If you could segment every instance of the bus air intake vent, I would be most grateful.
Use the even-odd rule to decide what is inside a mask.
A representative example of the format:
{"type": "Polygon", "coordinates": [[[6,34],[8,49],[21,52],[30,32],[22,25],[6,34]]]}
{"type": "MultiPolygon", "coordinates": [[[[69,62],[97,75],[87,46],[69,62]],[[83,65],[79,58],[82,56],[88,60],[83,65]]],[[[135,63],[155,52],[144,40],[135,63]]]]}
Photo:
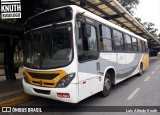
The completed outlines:
{"type": "Polygon", "coordinates": [[[29,75],[33,78],[40,79],[51,80],[57,77],[59,74],[46,74],[42,73],[44,74],[40,73],[34,73],[28,72],[29,75]]]}
{"type": "Polygon", "coordinates": [[[33,88],[36,93],[39,93],[49,95],[50,93],[50,91],[48,90],[42,90],[33,88]]]}

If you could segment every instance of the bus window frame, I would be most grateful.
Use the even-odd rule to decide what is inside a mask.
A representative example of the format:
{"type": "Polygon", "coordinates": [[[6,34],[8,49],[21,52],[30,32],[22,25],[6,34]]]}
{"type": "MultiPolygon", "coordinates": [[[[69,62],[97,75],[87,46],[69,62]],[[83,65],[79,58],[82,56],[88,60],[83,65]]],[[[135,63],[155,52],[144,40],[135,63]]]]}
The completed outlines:
{"type": "Polygon", "coordinates": [[[143,52],[142,45],[142,40],[138,38],[137,37],[138,47],[138,53],[142,53],[143,52]],[[139,47],[141,47],[141,51],[140,51],[139,47]],[[139,44],[140,41],[140,46],[139,44]]]}
{"type": "MultiPolygon", "coordinates": [[[[112,49],[111,51],[104,50],[100,50],[100,46],[99,44],[99,48],[100,52],[114,52],[115,50],[114,43],[113,34],[112,36],[112,31],[113,29],[107,25],[100,23],[99,26],[99,33],[100,37],[99,35],[100,39],[102,38],[103,40],[104,38],[102,35],[102,26],[106,27],[111,30],[110,31],[111,39],[110,37],[112,49]]],[[[106,39],[108,39],[107,37],[106,39]]],[[[99,43],[100,44],[100,40],[99,43]]]]}
{"type": "MultiPolygon", "coordinates": [[[[93,19],[84,16],[81,16],[83,19],[85,19],[83,20],[84,21],[80,20],[80,18],[75,20],[75,23],[79,22],[84,24],[87,24],[93,26],[95,28],[95,31],[96,31],[96,40],[97,40],[97,51],[96,52],[97,52],[97,57],[96,58],[92,58],[92,59],[85,59],[85,60],[81,60],[81,61],[78,59],[78,61],[80,63],[88,62],[88,61],[97,60],[99,58],[99,55],[100,55],[100,49],[99,49],[99,39],[98,39],[99,37],[98,37],[98,29],[96,24],[94,24],[94,22],[96,22],[96,21],[94,21],[93,19]],[[89,23],[86,21],[86,18],[88,18],[88,19],[93,21],[93,23],[89,23]],[[85,21],[84,20],[85,20],[85,21]]],[[[77,37],[77,34],[76,34],[75,38],[76,38],[76,46],[77,46],[77,39],[79,39],[79,38],[76,38],[77,37]]],[[[77,48],[77,56],[78,56],[78,47],[76,47],[77,48]]],[[[80,36],[82,37],[82,31],[81,31],[81,35],[80,36]]],[[[77,33],[77,30],[76,30],[76,33],[77,33]]],[[[85,50],[83,49],[83,50],[85,50]]]]}
{"type": "Polygon", "coordinates": [[[145,50],[146,54],[148,51],[149,53],[148,42],[145,42],[145,50]]]}
{"type": "Polygon", "coordinates": [[[133,46],[134,46],[136,45],[133,45],[133,40],[132,42],[132,46],[133,52],[138,53],[139,52],[138,45],[138,41],[136,37],[132,36],[131,37],[132,41],[134,37],[135,40],[136,38],[136,44],[137,48],[136,46],[137,49],[138,50],[134,51],[133,46]]]}
{"type": "Polygon", "coordinates": [[[142,48],[142,52],[145,53],[145,48],[146,50],[145,45],[145,41],[141,40],[142,48]]]}
{"type": "MultiPolygon", "coordinates": [[[[68,24],[66,23],[71,24],[71,30],[70,35],[71,33],[70,38],[71,36],[71,42],[70,40],[71,44],[72,54],[72,58],[70,62],[68,64],[61,66],[54,67],[50,68],[37,68],[37,70],[41,70],[54,69],[59,68],[66,67],[73,63],[74,57],[75,59],[74,52],[74,33],[73,35],[74,29],[73,30],[74,26],[72,22],[71,20],[71,22],[67,23],[69,22],[65,23],[60,23],[60,25],[63,24],[68,24]]],[[[43,26],[36,28],[35,27],[32,31],[43,28],[44,26],[44,28],[50,26],[50,24],[48,25],[43,26]]],[[[24,64],[25,67],[32,68],[30,67],[29,67],[24,64]]],[[[23,43],[27,42],[25,40],[27,39],[22,40],[25,42],[23,43]]],[[[30,31],[26,31],[25,34],[28,32],[30,31]]],[[[23,61],[24,61],[24,60],[23,59],[23,61]]]]}
{"type": "Polygon", "coordinates": [[[126,48],[125,44],[124,46],[125,48],[125,52],[128,53],[133,53],[133,48],[131,35],[127,34],[128,33],[123,33],[124,37],[124,43],[127,43],[125,41],[126,37],[125,39],[125,34],[130,37],[131,44],[130,42],[131,47],[131,51],[127,51],[126,48]]]}
{"type": "Polygon", "coordinates": [[[114,52],[123,53],[125,53],[124,42],[125,44],[124,39],[123,32],[117,29],[113,28],[112,29],[112,38],[114,42],[113,46],[114,44],[114,52]],[[114,30],[120,32],[122,35],[123,43],[122,47],[124,48],[120,51],[116,50],[115,45],[115,41],[113,32],[114,30]]]}

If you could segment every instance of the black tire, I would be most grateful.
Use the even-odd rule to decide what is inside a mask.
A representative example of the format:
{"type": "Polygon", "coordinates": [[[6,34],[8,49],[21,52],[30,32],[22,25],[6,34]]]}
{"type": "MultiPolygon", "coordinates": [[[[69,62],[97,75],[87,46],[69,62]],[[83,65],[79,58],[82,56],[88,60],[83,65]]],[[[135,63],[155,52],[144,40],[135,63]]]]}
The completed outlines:
{"type": "Polygon", "coordinates": [[[105,77],[103,87],[103,91],[101,91],[101,96],[105,97],[109,95],[111,91],[112,86],[111,77],[109,73],[107,72],[105,77]]]}
{"type": "Polygon", "coordinates": [[[142,76],[143,72],[143,64],[141,62],[140,67],[140,69],[138,75],[138,76],[142,76]]]}

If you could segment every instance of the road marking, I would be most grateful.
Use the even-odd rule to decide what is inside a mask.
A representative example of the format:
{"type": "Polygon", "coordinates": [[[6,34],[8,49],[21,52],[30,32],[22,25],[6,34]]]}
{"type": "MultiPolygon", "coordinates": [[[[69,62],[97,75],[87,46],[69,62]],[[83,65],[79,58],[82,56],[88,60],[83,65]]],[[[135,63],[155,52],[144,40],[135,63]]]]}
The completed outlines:
{"type": "Polygon", "coordinates": [[[149,81],[147,80],[151,77],[149,75],[144,81],[149,81]]]}
{"type": "Polygon", "coordinates": [[[131,100],[134,96],[140,89],[141,88],[136,88],[132,94],[127,98],[127,100],[131,100]]]}
{"type": "Polygon", "coordinates": [[[151,73],[154,74],[156,72],[154,71],[151,73]]]}

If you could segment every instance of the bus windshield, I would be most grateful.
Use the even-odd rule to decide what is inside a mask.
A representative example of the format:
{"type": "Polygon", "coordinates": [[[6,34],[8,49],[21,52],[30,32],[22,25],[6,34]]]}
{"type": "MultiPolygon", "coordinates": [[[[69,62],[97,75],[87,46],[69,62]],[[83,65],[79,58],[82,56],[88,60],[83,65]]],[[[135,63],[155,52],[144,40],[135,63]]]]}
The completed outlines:
{"type": "Polygon", "coordinates": [[[72,36],[72,31],[71,24],[69,23],[65,24],[60,24],[46,27],[34,30],[29,31],[25,33],[24,55],[24,65],[27,67],[39,69],[44,69],[61,67],[66,65],[70,63],[72,59],[73,55],[72,54],[72,39],[71,34],[72,36]]]}
{"type": "Polygon", "coordinates": [[[46,12],[44,12],[35,16],[27,21],[25,27],[25,29],[26,31],[30,29],[40,27],[42,26],[51,24],[60,22],[71,21],[72,19],[72,13],[73,15],[72,10],[70,7],[67,7],[63,8],[50,10],[46,12]]]}

